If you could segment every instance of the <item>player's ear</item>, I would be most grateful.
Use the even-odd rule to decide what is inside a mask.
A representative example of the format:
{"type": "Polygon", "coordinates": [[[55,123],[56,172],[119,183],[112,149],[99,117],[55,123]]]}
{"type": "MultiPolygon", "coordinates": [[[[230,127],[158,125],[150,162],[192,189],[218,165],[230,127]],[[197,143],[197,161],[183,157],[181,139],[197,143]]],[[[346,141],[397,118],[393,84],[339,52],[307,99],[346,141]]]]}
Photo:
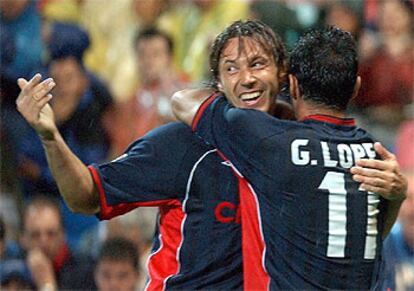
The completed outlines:
{"type": "Polygon", "coordinates": [[[357,77],[354,87],[352,95],[351,100],[357,97],[360,89],[361,87],[362,80],[360,76],[357,76],[357,77]]]}
{"type": "Polygon", "coordinates": [[[224,92],[223,87],[223,86],[220,80],[217,80],[216,82],[218,90],[222,92],[224,92]]]}
{"type": "Polygon", "coordinates": [[[295,99],[295,100],[299,98],[300,94],[300,92],[297,78],[294,75],[290,74],[288,75],[289,81],[289,90],[291,98],[295,99]]]}
{"type": "Polygon", "coordinates": [[[284,68],[279,70],[278,71],[277,76],[278,74],[278,80],[279,84],[283,84],[287,83],[288,74],[286,70],[284,68]]]}

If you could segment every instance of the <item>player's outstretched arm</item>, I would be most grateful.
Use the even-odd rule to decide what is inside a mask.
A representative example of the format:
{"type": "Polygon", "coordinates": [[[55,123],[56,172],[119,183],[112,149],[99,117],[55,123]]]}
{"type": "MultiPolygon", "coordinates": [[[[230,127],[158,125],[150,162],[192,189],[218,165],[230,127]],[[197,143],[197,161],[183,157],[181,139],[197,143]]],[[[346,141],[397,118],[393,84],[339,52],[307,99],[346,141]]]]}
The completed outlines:
{"type": "Polygon", "coordinates": [[[202,104],[214,91],[211,89],[185,89],[175,93],[172,97],[172,108],[173,112],[179,121],[180,120],[188,125],[192,125],[192,122],[199,108],[202,104]]]}
{"type": "Polygon", "coordinates": [[[55,85],[54,80],[50,78],[41,82],[41,75],[37,74],[29,81],[22,78],[17,80],[21,91],[16,101],[17,109],[31,126],[35,129],[41,140],[47,156],[48,164],[58,186],[61,194],[71,210],[77,212],[88,214],[92,214],[99,211],[99,196],[90,173],[86,166],[76,157],[66,144],[59,132],[55,123],[53,111],[48,102],[54,97],[49,93],[55,85]]]}
{"type": "Polygon", "coordinates": [[[362,159],[356,161],[356,166],[350,169],[354,180],[361,183],[361,187],[366,190],[377,193],[389,201],[387,216],[384,229],[384,239],[391,229],[398,215],[398,212],[401,205],[406,196],[408,184],[407,178],[400,172],[400,168],[395,156],[391,153],[379,143],[375,143],[374,148],[383,160],[362,159]]]}

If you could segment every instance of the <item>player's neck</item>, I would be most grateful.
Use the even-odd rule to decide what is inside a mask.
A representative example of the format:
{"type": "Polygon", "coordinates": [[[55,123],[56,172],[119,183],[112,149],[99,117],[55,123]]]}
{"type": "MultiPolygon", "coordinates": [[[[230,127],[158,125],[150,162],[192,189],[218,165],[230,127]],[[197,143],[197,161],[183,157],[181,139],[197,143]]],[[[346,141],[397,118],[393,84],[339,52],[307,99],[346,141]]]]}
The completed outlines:
{"type": "Polygon", "coordinates": [[[319,105],[316,105],[307,103],[303,103],[297,108],[296,109],[296,115],[298,120],[302,120],[309,116],[314,115],[326,115],[339,118],[344,118],[346,117],[346,113],[344,111],[340,111],[329,108],[323,107],[319,105]]]}

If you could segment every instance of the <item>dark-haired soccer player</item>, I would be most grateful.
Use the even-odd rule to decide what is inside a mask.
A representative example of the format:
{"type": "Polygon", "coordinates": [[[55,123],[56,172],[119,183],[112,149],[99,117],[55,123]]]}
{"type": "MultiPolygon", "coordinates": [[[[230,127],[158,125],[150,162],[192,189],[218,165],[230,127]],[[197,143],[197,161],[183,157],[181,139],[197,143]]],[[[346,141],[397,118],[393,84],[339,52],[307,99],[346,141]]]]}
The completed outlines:
{"type": "MultiPolygon", "coordinates": [[[[92,214],[98,212],[101,219],[109,219],[137,207],[159,206],[160,216],[151,256],[148,262],[149,279],[146,290],[177,289],[241,289],[243,286],[239,200],[239,178],[235,176],[229,164],[221,159],[216,150],[192,135],[190,127],[177,123],[169,124],[153,131],[131,145],[119,159],[106,164],[92,165],[89,169],[77,159],[65,144],[55,126],[51,109],[47,104],[51,97],[48,93],[54,85],[51,79],[41,83],[39,75],[27,83],[24,79],[18,80],[22,90],[17,102],[18,109],[39,134],[43,142],[50,166],[62,194],[69,206],[75,211],[92,214]]],[[[285,75],[285,53],[283,45],[270,28],[257,21],[240,21],[229,26],[216,39],[210,59],[214,85],[233,99],[237,106],[271,111],[275,96],[285,75]],[[232,88],[242,88],[232,68],[223,67],[224,60],[228,63],[228,55],[232,55],[234,67],[253,68],[260,74],[261,97],[259,102],[251,102],[249,95],[243,95],[244,100],[237,100],[232,88]],[[262,56],[255,59],[243,58],[237,59],[245,49],[229,44],[243,36],[251,39],[262,56]],[[267,69],[262,71],[264,62],[267,69]]],[[[384,188],[387,193],[401,192],[404,182],[398,175],[387,168],[394,161],[384,161],[385,171],[396,185],[384,188]]]]}
{"type": "MultiPolygon", "coordinates": [[[[377,157],[374,147],[374,140],[367,132],[357,127],[353,119],[345,118],[345,110],[350,99],[357,95],[361,82],[357,75],[358,67],[356,47],[351,35],[336,28],[311,31],[300,39],[290,57],[289,85],[294,107],[299,121],[283,121],[258,111],[233,108],[224,97],[213,95],[209,98],[180,93],[174,96],[173,108],[180,119],[192,125],[197,134],[216,147],[233,163],[235,172],[246,179],[240,184],[245,282],[246,290],[275,290],[350,289],[367,290],[375,287],[378,282],[383,234],[388,231],[394,221],[404,194],[393,201],[386,201],[379,195],[361,188],[358,182],[353,181],[350,169],[359,158],[373,159],[377,157]]],[[[244,70],[241,81],[246,89],[244,95],[238,95],[241,100],[247,95],[251,104],[261,101],[263,89],[255,72],[269,65],[261,60],[257,65],[244,70]]],[[[248,58],[253,60],[262,58],[262,53],[257,50],[251,39],[240,37],[235,43],[242,42],[248,58]]],[[[223,65],[227,74],[240,74],[241,68],[233,63],[234,56],[228,55],[223,65]]]]}

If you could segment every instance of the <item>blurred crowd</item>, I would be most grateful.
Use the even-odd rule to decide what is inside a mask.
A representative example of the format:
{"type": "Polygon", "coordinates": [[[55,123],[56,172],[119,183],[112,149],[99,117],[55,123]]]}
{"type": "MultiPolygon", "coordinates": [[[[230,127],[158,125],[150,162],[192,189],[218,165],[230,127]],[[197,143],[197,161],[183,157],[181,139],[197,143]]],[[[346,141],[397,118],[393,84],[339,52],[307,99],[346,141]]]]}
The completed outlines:
{"type": "Polygon", "coordinates": [[[234,20],[251,18],[260,19],[273,28],[284,40],[289,49],[308,28],[335,25],[352,33],[358,42],[362,83],[361,93],[352,103],[350,114],[356,117],[360,126],[367,129],[390,150],[395,152],[403,170],[409,177],[409,196],[402,207],[399,221],[385,245],[384,255],[392,259],[386,269],[397,290],[414,289],[414,77],[413,0],[405,0],[144,0],[0,0],[0,95],[1,99],[0,148],[1,152],[0,225],[0,275],[2,288],[34,289],[51,280],[64,289],[74,289],[141,288],[145,279],[144,267],[153,236],[157,210],[152,208],[139,209],[107,222],[99,222],[96,217],[73,214],[63,202],[49,170],[40,139],[15,109],[15,100],[19,92],[16,81],[20,76],[29,79],[38,71],[44,78],[52,77],[56,83],[51,102],[60,131],[71,149],[86,164],[111,160],[122,154],[130,143],[155,127],[173,120],[169,99],[174,91],[206,83],[209,77],[208,54],[211,40],[234,20]]]}

